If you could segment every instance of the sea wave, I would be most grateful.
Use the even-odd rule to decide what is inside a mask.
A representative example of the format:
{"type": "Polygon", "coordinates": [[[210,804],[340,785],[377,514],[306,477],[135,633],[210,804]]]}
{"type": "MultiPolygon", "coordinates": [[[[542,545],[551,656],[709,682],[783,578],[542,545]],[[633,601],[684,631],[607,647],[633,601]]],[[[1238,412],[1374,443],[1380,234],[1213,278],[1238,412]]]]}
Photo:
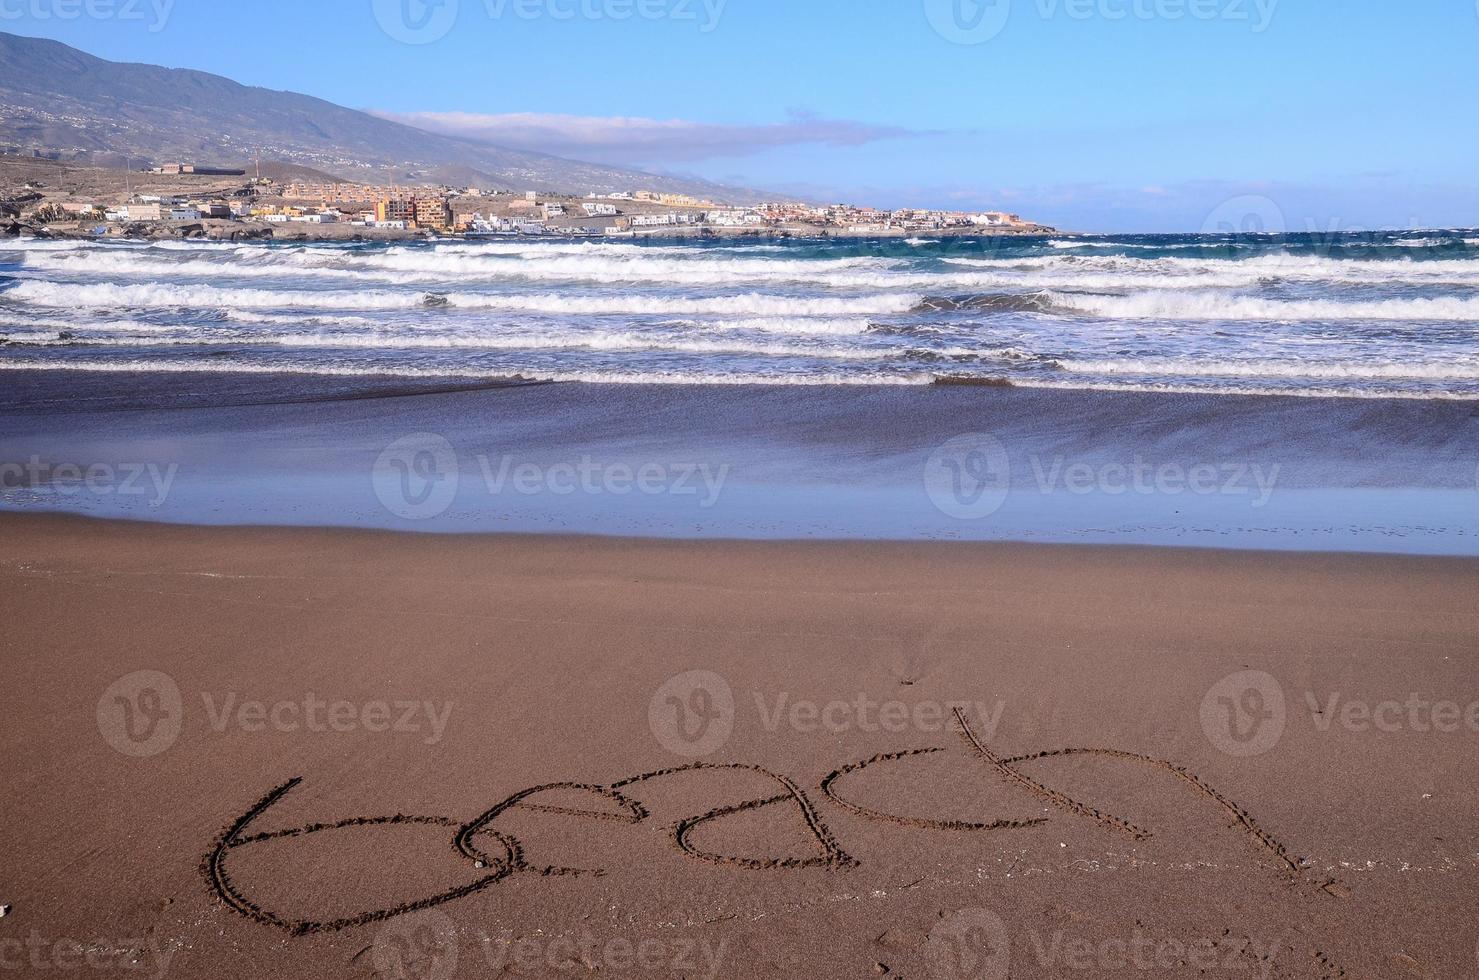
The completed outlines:
{"type": "Polygon", "coordinates": [[[1075,360],[1065,359],[1052,362],[1057,368],[1074,373],[1106,375],[1135,375],[1187,377],[1304,378],[1357,380],[1370,379],[1479,380],[1479,362],[1405,363],[1387,363],[1364,361],[1327,362],[1321,363],[1264,360],[1123,359],[1099,360],[1075,360]]]}
{"type": "Polygon", "coordinates": [[[106,283],[75,285],[23,279],[1,294],[0,298],[43,306],[70,308],[157,308],[399,310],[441,306],[475,309],[586,315],[621,314],[685,315],[814,316],[878,315],[908,312],[921,298],[911,294],[889,294],[852,297],[783,297],[756,293],[711,297],[685,297],[630,295],[502,294],[461,292],[425,293],[381,290],[351,291],[290,291],[151,283],[132,284],[106,283]]]}
{"type": "Polygon", "coordinates": [[[1279,300],[1212,290],[1182,292],[1162,291],[1114,295],[1052,292],[1047,295],[1054,308],[1109,318],[1176,320],[1255,320],[1278,321],[1315,320],[1366,320],[1479,321],[1479,298],[1450,297],[1356,301],[1330,300],[1279,300]]]}

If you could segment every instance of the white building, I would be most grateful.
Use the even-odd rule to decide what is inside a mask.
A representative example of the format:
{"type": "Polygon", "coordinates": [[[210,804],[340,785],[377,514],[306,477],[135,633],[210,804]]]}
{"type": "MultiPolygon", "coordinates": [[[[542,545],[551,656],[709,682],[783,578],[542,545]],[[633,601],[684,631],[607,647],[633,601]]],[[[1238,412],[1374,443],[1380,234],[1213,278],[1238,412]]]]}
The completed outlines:
{"type": "Polygon", "coordinates": [[[645,227],[658,227],[691,224],[695,222],[697,216],[691,213],[665,213],[632,215],[630,219],[632,228],[645,227]]]}
{"type": "Polygon", "coordinates": [[[619,212],[615,205],[603,203],[598,203],[586,202],[582,204],[582,208],[588,217],[599,217],[617,216],[619,212]]]}
{"type": "Polygon", "coordinates": [[[764,216],[754,211],[739,209],[732,210],[720,210],[708,212],[707,219],[710,224],[721,227],[737,227],[753,225],[760,225],[764,223],[764,216]]]}

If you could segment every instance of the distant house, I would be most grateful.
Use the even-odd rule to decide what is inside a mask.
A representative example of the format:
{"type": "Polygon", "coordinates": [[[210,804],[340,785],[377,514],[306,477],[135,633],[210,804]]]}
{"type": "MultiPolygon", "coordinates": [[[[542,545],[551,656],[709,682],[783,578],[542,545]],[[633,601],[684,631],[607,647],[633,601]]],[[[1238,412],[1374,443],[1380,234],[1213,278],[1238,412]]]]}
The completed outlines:
{"type": "Polygon", "coordinates": [[[201,217],[201,212],[198,208],[190,207],[171,207],[169,214],[170,221],[198,221],[201,217]]]}
{"type": "Polygon", "coordinates": [[[660,213],[654,214],[632,215],[630,219],[632,228],[643,227],[657,227],[688,224],[694,223],[695,217],[692,213],[660,213]]]}
{"type": "Polygon", "coordinates": [[[597,217],[614,216],[620,213],[614,204],[586,202],[582,204],[582,208],[588,217],[597,217]]]}
{"type": "Polygon", "coordinates": [[[739,209],[731,210],[715,210],[707,213],[707,220],[710,224],[721,227],[740,227],[750,225],[759,225],[764,223],[764,217],[757,212],[739,209]]]}
{"type": "Polygon", "coordinates": [[[156,221],[163,220],[162,206],[158,203],[132,203],[121,209],[123,219],[129,221],[156,221]]]}

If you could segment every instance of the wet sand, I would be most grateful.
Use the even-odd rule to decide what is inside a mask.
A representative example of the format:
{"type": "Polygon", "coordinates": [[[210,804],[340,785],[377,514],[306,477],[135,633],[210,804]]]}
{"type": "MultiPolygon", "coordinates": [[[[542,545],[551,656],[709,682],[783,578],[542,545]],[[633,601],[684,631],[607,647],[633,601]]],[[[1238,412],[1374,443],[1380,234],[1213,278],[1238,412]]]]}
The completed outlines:
{"type": "Polygon", "coordinates": [[[1468,401],[1198,395],[938,386],[717,386],[489,383],[441,379],[0,371],[0,508],[191,524],[353,526],[424,532],[574,533],[676,538],[978,540],[1479,555],[1479,415],[1468,401]],[[82,473],[94,465],[106,478],[90,490],[82,473]]]}
{"type": "Polygon", "coordinates": [[[539,976],[832,977],[1467,977],[1476,971],[1475,646],[1479,563],[1460,559],[966,543],[660,541],[572,537],[399,535],[374,531],[184,527],[0,514],[0,615],[5,668],[0,745],[8,802],[0,812],[0,956],[21,973],[141,963],[137,975],[274,978],[539,976]]]}

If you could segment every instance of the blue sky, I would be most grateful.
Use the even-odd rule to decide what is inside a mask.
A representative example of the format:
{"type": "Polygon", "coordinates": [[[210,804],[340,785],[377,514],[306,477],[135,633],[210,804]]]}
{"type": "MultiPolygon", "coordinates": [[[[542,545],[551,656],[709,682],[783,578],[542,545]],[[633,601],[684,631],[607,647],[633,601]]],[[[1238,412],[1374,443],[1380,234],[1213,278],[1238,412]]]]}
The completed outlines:
{"type": "Polygon", "coordinates": [[[163,0],[0,0],[0,30],[51,37],[107,58],[200,69],[523,147],[861,204],[1004,208],[1066,228],[1085,230],[1194,230],[1241,213],[1293,230],[1479,225],[1479,71],[1479,5],[1473,0],[895,0],[439,0],[163,0]]]}

